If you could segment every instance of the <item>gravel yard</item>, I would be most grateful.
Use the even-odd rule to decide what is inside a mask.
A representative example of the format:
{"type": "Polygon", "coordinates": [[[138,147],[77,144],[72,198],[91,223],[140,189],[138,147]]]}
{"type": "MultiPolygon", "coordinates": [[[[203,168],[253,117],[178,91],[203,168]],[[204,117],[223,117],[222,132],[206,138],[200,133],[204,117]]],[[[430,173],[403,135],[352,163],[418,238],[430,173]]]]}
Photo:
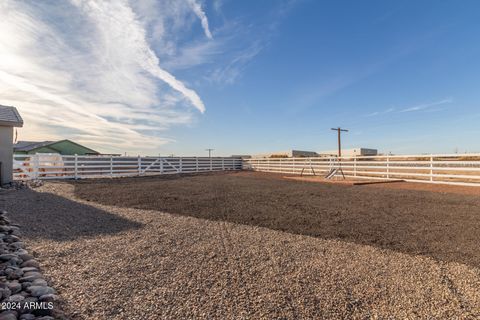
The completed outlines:
{"type": "Polygon", "coordinates": [[[448,187],[424,187],[409,190],[409,184],[358,186],[289,180],[278,175],[242,172],[225,174],[92,180],[73,182],[48,182],[44,186],[30,190],[4,191],[0,194],[11,220],[22,225],[23,241],[40,263],[44,274],[62,299],[61,307],[71,319],[250,318],[460,318],[480,318],[480,194],[448,187]]]}

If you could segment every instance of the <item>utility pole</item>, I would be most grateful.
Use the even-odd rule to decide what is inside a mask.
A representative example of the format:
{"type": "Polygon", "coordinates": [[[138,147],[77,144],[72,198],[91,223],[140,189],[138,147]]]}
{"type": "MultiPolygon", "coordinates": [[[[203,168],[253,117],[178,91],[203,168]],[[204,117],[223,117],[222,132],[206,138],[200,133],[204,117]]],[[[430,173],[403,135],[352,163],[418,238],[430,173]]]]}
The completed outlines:
{"type": "Polygon", "coordinates": [[[211,152],[216,149],[208,148],[204,150],[208,151],[209,155],[209,158],[211,158],[211,152]]]}
{"type": "Polygon", "coordinates": [[[341,132],[348,132],[348,130],[347,129],[343,129],[339,127],[337,128],[331,128],[331,130],[337,131],[338,135],[338,155],[340,161],[341,155],[341,132]]]}

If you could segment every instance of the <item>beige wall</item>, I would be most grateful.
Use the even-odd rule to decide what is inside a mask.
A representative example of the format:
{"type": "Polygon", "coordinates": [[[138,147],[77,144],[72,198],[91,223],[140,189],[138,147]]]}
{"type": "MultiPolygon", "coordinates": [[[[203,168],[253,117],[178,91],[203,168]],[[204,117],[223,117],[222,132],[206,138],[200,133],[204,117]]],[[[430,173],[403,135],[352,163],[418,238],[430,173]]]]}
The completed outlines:
{"type": "Polygon", "coordinates": [[[3,185],[12,181],[13,152],[13,127],[0,126],[0,157],[1,167],[0,169],[1,179],[0,183],[3,185]]]}

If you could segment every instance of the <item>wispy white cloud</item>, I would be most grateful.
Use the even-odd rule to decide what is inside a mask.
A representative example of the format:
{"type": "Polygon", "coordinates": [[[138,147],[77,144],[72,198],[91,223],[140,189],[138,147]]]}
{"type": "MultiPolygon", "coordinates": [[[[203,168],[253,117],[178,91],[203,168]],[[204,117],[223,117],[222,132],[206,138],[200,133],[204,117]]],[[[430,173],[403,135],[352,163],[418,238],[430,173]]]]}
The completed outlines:
{"type": "Polygon", "coordinates": [[[212,5],[213,8],[216,12],[221,14],[222,13],[221,11],[224,4],[224,0],[213,0],[212,5]]]}
{"type": "Polygon", "coordinates": [[[211,39],[213,38],[211,32],[209,28],[209,25],[207,17],[200,4],[194,0],[187,0],[193,11],[197,16],[200,19],[202,27],[204,30],[205,34],[207,38],[211,39]]]}
{"type": "MultiPolygon", "coordinates": [[[[252,23],[236,16],[232,17],[223,15],[224,0],[209,2],[213,12],[223,23],[215,27],[215,39],[211,38],[207,41],[198,40],[189,42],[178,47],[164,37],[162,42],[155,51],[160,53],[160,58],[165,69],[173,72],[184,69],[201,69],[202,73],[197,76],[213,85],[230,85],[236,82],[244,72],[250,62],[267,46],[275,34],[280,22],[293,7],[297,1],[279,1],[277,5],[273,7],[261,18],[252,23]]],[[[183,23],[173,23],[176,31],[190,27],[195,22],[187,18],[189,11],[195,13],[195,17],[200,18],[206,37],[211,33],[208,23],[208,19],[203,19],[205,13],[201,5],[202,1],[196,0],[181,1],[171,0],[165,0],[169,11],[174,12],[176,17],[184,16],[177,19],[183,23]]],[[[157,11],[161,12],[165,10],[163,5],[160,9],[157,1],[147,0],[140,6],[135,2],[131,2],[141,16],[145,16],[147,28],[154,33],[163,34],[166,25],[172,25],[172,21],[167,17],[161,15],[152,15],[151,12],[157,11]]]]}
{"type": "Polygon", "coordinates": [[[404,108],[398,112],[410,112],[419,111],[431,108],[432,107],[440,105],[452,103],[454,99],[450,98],[446,98],[448,99],[445,99],[429,103],[420,104],[404,108]]]}
{"type": "Polygon", "coordinates": [[[375,116],[388,114],[394,112],[395,110],[396,109],[392,107],[387,109],[386,109],[382,111],[376,111],[366,115],[367,117],[371,117],[375,116]]]}
{"type": "MultiPolygon", "coordinates": [[[[90,145],[101,150],[116,152],[127,150],[142,152],[151,152],[172,139],[161,138],[161,132],[173,125],[190,123],[194,118],[190,105],[203,112],[206,108],[198,94],[161,67],[160,61],[149,44],[144,22],[126,1],[87,1],[74,0],[57,4],[2,1],[0,7],[0,103],[18,106],[27,123],[20,133],[20,139],[53,139],[68,137],[90,145]]],[[[168,37],[158,32],[158,42],[168,37]]]]}
{"type": "Polygon", "coordinates": [[[259,54],[264,47],[263,43],[257,42],[250,45],[250,46],[245,49],[237,53],[226,65],[213,69],[206,79],[212,82],[226,84],[232,84],[236,81],[247,65],[255,56],[259,54]]]}
{"type": "Polygon", "coordinates": [[[80,8],[82,12],[88,16],[94,24],[98,27],[98,31],[102,32],[104,37],[118,42],[119,45],[123,45],[123,51],[128,51],[129,58],[139,65],[142,69],[148,72],[152,75],[162,80],[189,99],[194,106],[202,112],[206,110],[199,96],[192,90],[188,88],[171,74],[159,67],[159,60],[147,42],[145,32],[141,25],[137,20],[134,11],[125,3],[88,0],[73,0],[73,3],[80,8]]]}
{"type": "MultiPolygon", "coordinates": [[[[223,32],[236,34],[236,37],[221,37],[222,41],[230,47],[230,54],[223,58],[224,63],[216,66],[210,70],[205,77],[206,80],[212,83],[223,85],[230,85],[236,82],[244,72],[250,62],[266,48],[270,43],[273,37],[277,34],[277,30],[281,22],[292,9],[298,1],[296,0],[277,1],[277,6],[273,7],[260,21],[260,25],[244,24],[239,21],[226,21],[223,32]],[[238,40],[243,38],[243,42],[238,40]]],[[[213,4],[215,10],[219,13],[224,2],[216,1],[213,4]]],[[[221,29],[219,33],[221,36],[221,29]]]]}
{"type": "Polygon", "coordinates": [[[200,41],[191,43],[178,49],[175,57],[171,59],[167,59],[163,65],[169,70],[178,70],[187,69],[201,65],[212,64],[216,62],[219,55],[226,52],[226,45],[224,39],[220,39],[217,41],[206,41],[208,42],[200,41]]]}
{"type": "Polygon", "coordinates": [[[398,108],[390,107],[384,110],[378,111],[373,112],[365,115],[367,117],[371,117],[378,116],[395,113],[401,113],[421,111],[425,111],[432,112],[442,110],[440,109],[433,109],[433,107],[448,104],[453,102],[453,98],[447,98],[441,100],[428,103],[424,103],[411,106],[407,106],[402,108],[398,108]]]}
{"type": "MultiPolygon", "coordinates": [[[[212,13],[220,17],[223,24],[217,25],[212,31],[201,0],[180,1],[176,0],[72,0],[61,2],[30,2],[5,0],[0,3],[0,103],[17,106],[26,121],[25,127],[20,130],[20,139],[50,139],[69,138],[106,152],[123,152],[156,153],[161,146],[174,140],[165,137],[165,131],[175,125],[185,125],[194,122],[198,116],[197,110],[204,113],[206,107],[199,95],[191,87],[195,85],[230,84],[236,81],[247,65],[266,46],[273,30],[253,25],[239,19],[223,16],[221,0],[212,4],[212,13]],[[185,70],[189,78],[180,80],[176,75],[185,70]],[[264,28],[266,33],[255,32],[264,28]]],[[[265,19],[274,24],[278,17],[265,19]]]]}

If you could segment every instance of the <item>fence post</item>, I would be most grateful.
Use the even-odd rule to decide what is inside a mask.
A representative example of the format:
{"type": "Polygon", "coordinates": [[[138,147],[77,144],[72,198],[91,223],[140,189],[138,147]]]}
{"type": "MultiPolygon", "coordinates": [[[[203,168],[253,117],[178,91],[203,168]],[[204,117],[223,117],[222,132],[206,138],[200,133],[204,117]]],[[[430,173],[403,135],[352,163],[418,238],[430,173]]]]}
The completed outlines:
{"type": "Polygon", "coordinates": [[[38,174],[38,169],[39,163],[38,154],[35,154],[33,157],[33,175],[34,179],[38,179],[39,173],[38,174]]]}
{"type": "Polygon", "coordinates": [[[163,167],[163,158],[160,158],[160,172],[162,175],[164,170],[163,167]]]}
{"type": "Polygon", "coordinates": [[[198,157],[195,157],[196,168],[196,172],[200,171],[199,170],[198,161],[198,157]]]}
{"type": "Polygon", "coordinates": [[[78,178],[78,156],[76,153],[74,156],[74,179],[77,180],[78,178]]]}
{"type": "Polygon", "coordinates": [[[433,156],[430,156],[430,180],[432,183],[433,179],[433,156]]]}
{"type": "Polygon", "coordinates": [[[183,171],[183,162],[182,157],[179,157],[179,165],[180,173],[184,172],[183,171]]]}
{"type": "Polygon", "coordinates": [[[354,155],[354,177],[358,176],[357,175],[357,155],[354,155]]]}
{"type": "Polygon", "coordinates": [[[110,177],[113,177],[113,155],[111,155],[110,158],[110,177]]]}
{"type": "Polygon", "coordinates": [[[390,158],[388,153],[387,156],[386,160],[387,172],[387,179],[391,178],[390,177],[390,173],[389,175],[390,172],[389,167],[389,160],[390,158]]]}
{"type": "Polygon", "coordinates": [[[295,158],[292,158],[292,174],[295,174],[295,158]]]}
{"type": "Polygon", "coordinates": [[[209,156],[210,160],[210,171],[213,171],[212,160],[211,156],[210,158],[209,156]]]}
{"type": "Polygon", "coordinates": [[[223,156],[222,159],[222,171],[225,171],[224,160],[223,156]]]}
{"type": "Polygon", "coordinates": [[[140,176],[141,172],[141,157],[142,156],[138,155],[138,161],[137,159],[138,165],[138,173],[140,176]]]}

